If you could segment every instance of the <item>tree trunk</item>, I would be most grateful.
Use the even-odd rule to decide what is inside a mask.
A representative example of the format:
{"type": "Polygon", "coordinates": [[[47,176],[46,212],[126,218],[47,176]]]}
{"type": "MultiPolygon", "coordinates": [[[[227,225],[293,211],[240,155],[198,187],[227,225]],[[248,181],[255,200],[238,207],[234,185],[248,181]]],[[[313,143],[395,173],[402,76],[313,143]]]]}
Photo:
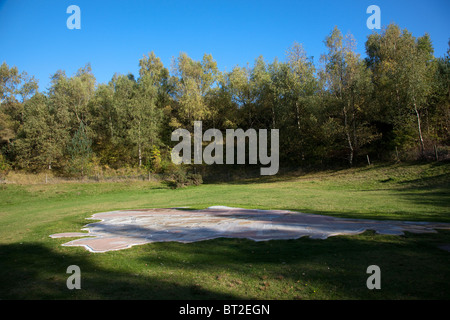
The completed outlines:
{"type": "Polygon", "coordinates": [[[298,102],[296,102],[296,111],[297,123],[297,127],[300,132],[300,114],[299,109],[298,102]]]}
{"type": "Polygon", "coordinates": [[[349,153],[349,163],[351,167],[353,164],[354,150],[350,134],[348,129],[348,125],[347,112],[346,108],[344,107],[343,111],[344,115],[344,128],[347,139],[350,152],[349,153]]]}
{"type": "Polygon", "coordinates": [[[142,154],[141,149],[141,145],[140,142],[138,147],[139,159],[139,167],[141,167],[142,163],[142,154]]]}
{"type": "Polygon", "coordinates": [[[141,123],[139,120],[138,137],[138,151],[139,163],[139,167],[141,167],[142,163],[142,158],[141,141],[141,123]]]}
{"type": "Polygon", "coordinates": [[[113,132],[113,125],[111,116],[109,116],[109,123],[110,135],[112,139],[114,135],[113,132]]]}
{"type": "Polygon", "coordinates": [[[275,110],[273,105],[272,107],[272,128],[275,128],[275,123],[276,125],[275,120],[275,110]]]}
{"type": "Polygon", "coordinates": [[[414,108],[417,118],[418,128],[419,138],[421,149],[421,157],[425,156],[424,155],[424,148],[425,150],[424,144],[421,127],[421,123],[419,111],[418,111],[415,99],[414,97],[414,108]]]}
{"type": "Polygon", "coordinates": [[[353,137],[353,141],[354,149],[358,150],[358,142],[356,124],[356,113],[354,93],[352,89],[351,103],[352,105],[351,111],[352,113],[352,121],[353,137]]]}

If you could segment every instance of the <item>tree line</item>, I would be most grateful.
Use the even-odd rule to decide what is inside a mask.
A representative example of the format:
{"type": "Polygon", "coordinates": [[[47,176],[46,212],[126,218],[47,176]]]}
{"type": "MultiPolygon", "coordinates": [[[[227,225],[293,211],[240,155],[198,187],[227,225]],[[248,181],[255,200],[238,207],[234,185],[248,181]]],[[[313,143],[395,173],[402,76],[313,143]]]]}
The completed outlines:
{"type": "Polygon", "coordinates": [[[435,58],[432,42],[428,34],[417,37],[393,23],[381,31],[372,33],[365,42],[366,58],[355,52],[356,42],[351,34],[344,35],[336,26],[325,39],[326,51],[320,58],[318,68],[301,44],[295,43],[286,51],[285,59],[268,62],[261,56],[255,60],[253,66],[236,66],[230,71],[220,71],[211,55],[205,54],[200,61],[193,60],[184,52],[173,58],[170,68],[165,67],[153,51],[139,60],[139,75],[116,73],[108,83],[97,83],[89,64],[79,69],[73,77],[60,70],[51,76],[51,83],[47,92],[40,92],[35,78],[3,63],[0,68],[0,167],[37,172],[49,170],[63,174],[87,174],[92,166],[125,167],[140,167],[156,172],[170,166],[171,132],[179,127],[192,131],[194,121],[203,121],[203,127],[223,130],[233,128],[280,129],[280,166],[304,166],[335,163],[353,165],[368,159],[388,160],[403,157],[418,158],[437,157],[439,152],[448,152],[450,111],[450,48],[444,57],[435,58]]]}

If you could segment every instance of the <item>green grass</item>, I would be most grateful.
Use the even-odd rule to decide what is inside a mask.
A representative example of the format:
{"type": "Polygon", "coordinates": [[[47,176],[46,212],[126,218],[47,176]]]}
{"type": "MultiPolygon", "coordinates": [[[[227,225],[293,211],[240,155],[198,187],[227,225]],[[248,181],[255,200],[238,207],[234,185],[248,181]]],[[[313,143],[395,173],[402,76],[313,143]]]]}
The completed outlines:
{"type": "Polygon", "coordinates": [[[29,185],[0,184],[0,299],[448,299],[450,295],[450,253],[437,247],[450,242],[450,231],[428,234],[407,234],[403,236],[381,236],[369,231],[357,236],[342,236],[321,240],[303,238],[296,240],[258,242],[242,239],[219,239],[187,244],[173,242],[148,244],[125,250],[98,254],[91,253],[82,248],[59,246],[70,239],[52,239],[48,236],[54,233],[78,231],[90,221],[85,219],[94,213],[120,209],[189,206],[193,208],[205,208],[212,205],[222,205],[266,209],[286,209],[341,217],[450,222],[450,164],[403,164],[367,167],[315,173],[258,178],[228,183],[216,183],[174,190],[156,182],[72,183],[29,185]],[[66,268],[73,263],[81,268],[82,290],[68,290],[66,286],[66,268]],[[373,264],[380,266],[382,277],[382,289],[370,291],[366,288],[367,267],[373,264]]]}

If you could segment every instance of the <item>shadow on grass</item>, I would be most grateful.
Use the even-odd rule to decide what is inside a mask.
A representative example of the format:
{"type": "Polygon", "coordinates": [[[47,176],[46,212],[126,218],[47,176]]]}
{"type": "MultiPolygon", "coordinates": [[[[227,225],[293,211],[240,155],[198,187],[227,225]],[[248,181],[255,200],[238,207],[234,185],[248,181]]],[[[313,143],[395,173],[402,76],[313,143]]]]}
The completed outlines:
{"type": "MultiPolygon", "coordinates": [[[[413,188],[410,193],[405,191],[407,190],[403,190],[399,192],[399,196],[407,200],[418,204],[425,205],[432,207],[436,207],[450,208],[450,190],[440,189],[431,191],[429,189],[419,193],[417,188],[413,188]]],[[[447,212],[447,216],[442,216],[448,221],[450,217],[448,215],[450,212],[447,212]]]]}
{"type": "MultiPolygon", "coordinates": [[[[437,207],[450,208],[450,172],[447,168],[449,168],[447,163],[435,163],[431,167],[441,169],[441,172],[437,172],[433,175],[399,182],[398,187],[394,189],[398,192],[400,197],[417,204],[430,206],[433,207],[437,207]],[[442,172],[444,171],[449,171],[449,172],[442,172]]],[[[446,219],[450,218],[448,215],[450,213],[447,209],[447,213],[446,219]]]]}
{"type": "MultiPolygon", "coordinates": [[[[312,167],[308,168],[292,167],[280,168],[278,174],[271,176],[262,176],[260,173],[260,167],[256,168],[251,168],[247,167],[235,169],[234,167],[226,171],[217,167],[216,175],[212,175],[213,169],[204,180],[204,184],[217,184],[244,185],[258,183],[270,183],[296,181],[303,178],[308,179],[319,179],[323,177],[329,178],[334,176],[338,177],[341,175],[351,175],[353,170],[361,174],[375,172],[383,172],[387,169],[399,168],[400,170],[417,167],[417,166],[429,164],[432,171],[446,170],[449,166],[450,161],[435,162],[431,163],[423,161],[410,161],[401,163],[391,162],[384,162],[369,166],[363,163],[350,167],[346,166],[312,167]]],[[[400,184],[411,184],[428,185],[432,186],[436,184],[445,181],[449,183],[448,173],[441,176],[443,177],[433,176],[414,179],[398,182],[400,184]]],[[[395,179],[388,178],[379,180],[380,183],[395,182],[395,179]]],[[[375,179],[377,177],[369,177],[375,179]]]]}
{"type": "MultiPolygon", "coordinates": [[[[431,235],[381,236],[368,231],[361,235],[355,236],[340,236],[322,240],[303,238],[295,240],[276,240],[257,242],[245,239],[229,239],[223,238],[205,241],[187,245],[173,242],[152,244],[160,253],[166,265],[175,267],[183,263],[183,268],[210,273],[231,281],[235,278],[243,277],[253,281],[255,288],[262,282],[268,283],[284,292],[289,291],[286,295],[287,299],[299,298],[312,299],[444,299],[450,295],[450,276],[446,271],[450,265],[450,254],[437,248],[438,243],[450,240],[450,231],[431,235]],[[381,267],[383,280],[383,291],[369,291],[366,286],[367,274],[367,267],[374,264],[381,267]]],[[[143,262],[151,262],[148,257],[142,255],[139,259],[143,262]]],[[[255,293],[259,298],[266,298],[265,294],[258,295],[256,288],[255,293]]]]}
{"type": "Polygon", "coordinates": [[[153,278],[147,275],[140,275],[123,271],[115,267],[105,268],[100,266],[92,261],[91,254],[72,248],[73,253],[67,254],[57,253],[40,244],[34,243],[27,244],[13,244],[0,246],[0,299],[134,299],[138,300],[145,299],[236,299],[236,297],[211,291],[196,285],[181,285],[169,279],[163,280],[153,278]],[[66,273],[67,267],[71,265],[78,265],[81,270],[81,290],[69,290],[66,284],[67,278],[71,275],[66,273]]]}
{"type": "Polygon", "coordinates": [[[429,235],[379,236],[370,231],[358,236],[340,236],[324,240],[300,239],[256,242],[244,239],[229,239],[223,238],[187,244],[173,242],[157,243],[138,246],[129,249],[101,254],[92,254],[77,248],[62,248],[52,249],[37,243],[2,245],[0,249],[0,299],[190,299],[298,299],[444,299],[450,297],[450,254],[437,248],[438,243],[450,242],[450,232],[429,235]],[[382,291],[371,291],[366,288],[367,267],[373,264],[380,266],[382,273],[382,291]],[[81,290],[68,290],[66,285],[68,265],[78,265],[81,269],[81,290]],[[143,272],[150,267],[151,273],[143,272]]]}
{"type": "MultiPolygon", "coordinates": [[[[382,220],[422,222],[450,223],[450,212],[446,214],[443,214],[439,212],[433,212],[425,211],[421,213],[405,211],[400,210],[387,212],[375,212],[371,213],[354,210],[344,209],[346,210],[316,210],[308,208],[283,208],[279,210],[286,210],[305,213],[336,217],[337,218],[354,219],[382,220]]],[[[416,194],[403,194],[398,196],[409,201],[422,204],[435,205],[438,201],[444,208],[446,201],[442,199],[436,194],[425,196],[422,195],[418,197],[416,194]]]]}

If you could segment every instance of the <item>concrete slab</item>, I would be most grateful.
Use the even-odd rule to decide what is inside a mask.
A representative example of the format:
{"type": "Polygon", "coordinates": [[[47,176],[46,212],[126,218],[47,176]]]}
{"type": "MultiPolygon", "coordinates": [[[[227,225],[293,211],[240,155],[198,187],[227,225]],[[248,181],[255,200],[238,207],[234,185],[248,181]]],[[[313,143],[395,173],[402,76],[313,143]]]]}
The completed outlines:
{"type": "Polygon", "coordinates": [[[361,219],[347,219],[282,210],[263,210],[235,208],[220,206],[216,206],[201,210],[181,210],[174,208],[128,210],[114,211],[94,214],[90,219],[102,221],[88,224],[84,229],[88,233],[72,232],[49,235],[53,238],[70,237],[84,237],[62,244],[66,246],[82,246],[92,252],[103,252],[126,249],[132,246],[155,242],[172,241],[186,243],[223,237],[232,238],[245,238],[257,241],[263,241],[279,239],[295,239],[305,236],[316,239],[325,239],[331,236],[360,234],[367,230],[373,230],[380,234],[393,235],[401,235],[405,232],[420,233],[436,232],[436,229],[450,229],[450,223],[367,220],[361,219]]]}

